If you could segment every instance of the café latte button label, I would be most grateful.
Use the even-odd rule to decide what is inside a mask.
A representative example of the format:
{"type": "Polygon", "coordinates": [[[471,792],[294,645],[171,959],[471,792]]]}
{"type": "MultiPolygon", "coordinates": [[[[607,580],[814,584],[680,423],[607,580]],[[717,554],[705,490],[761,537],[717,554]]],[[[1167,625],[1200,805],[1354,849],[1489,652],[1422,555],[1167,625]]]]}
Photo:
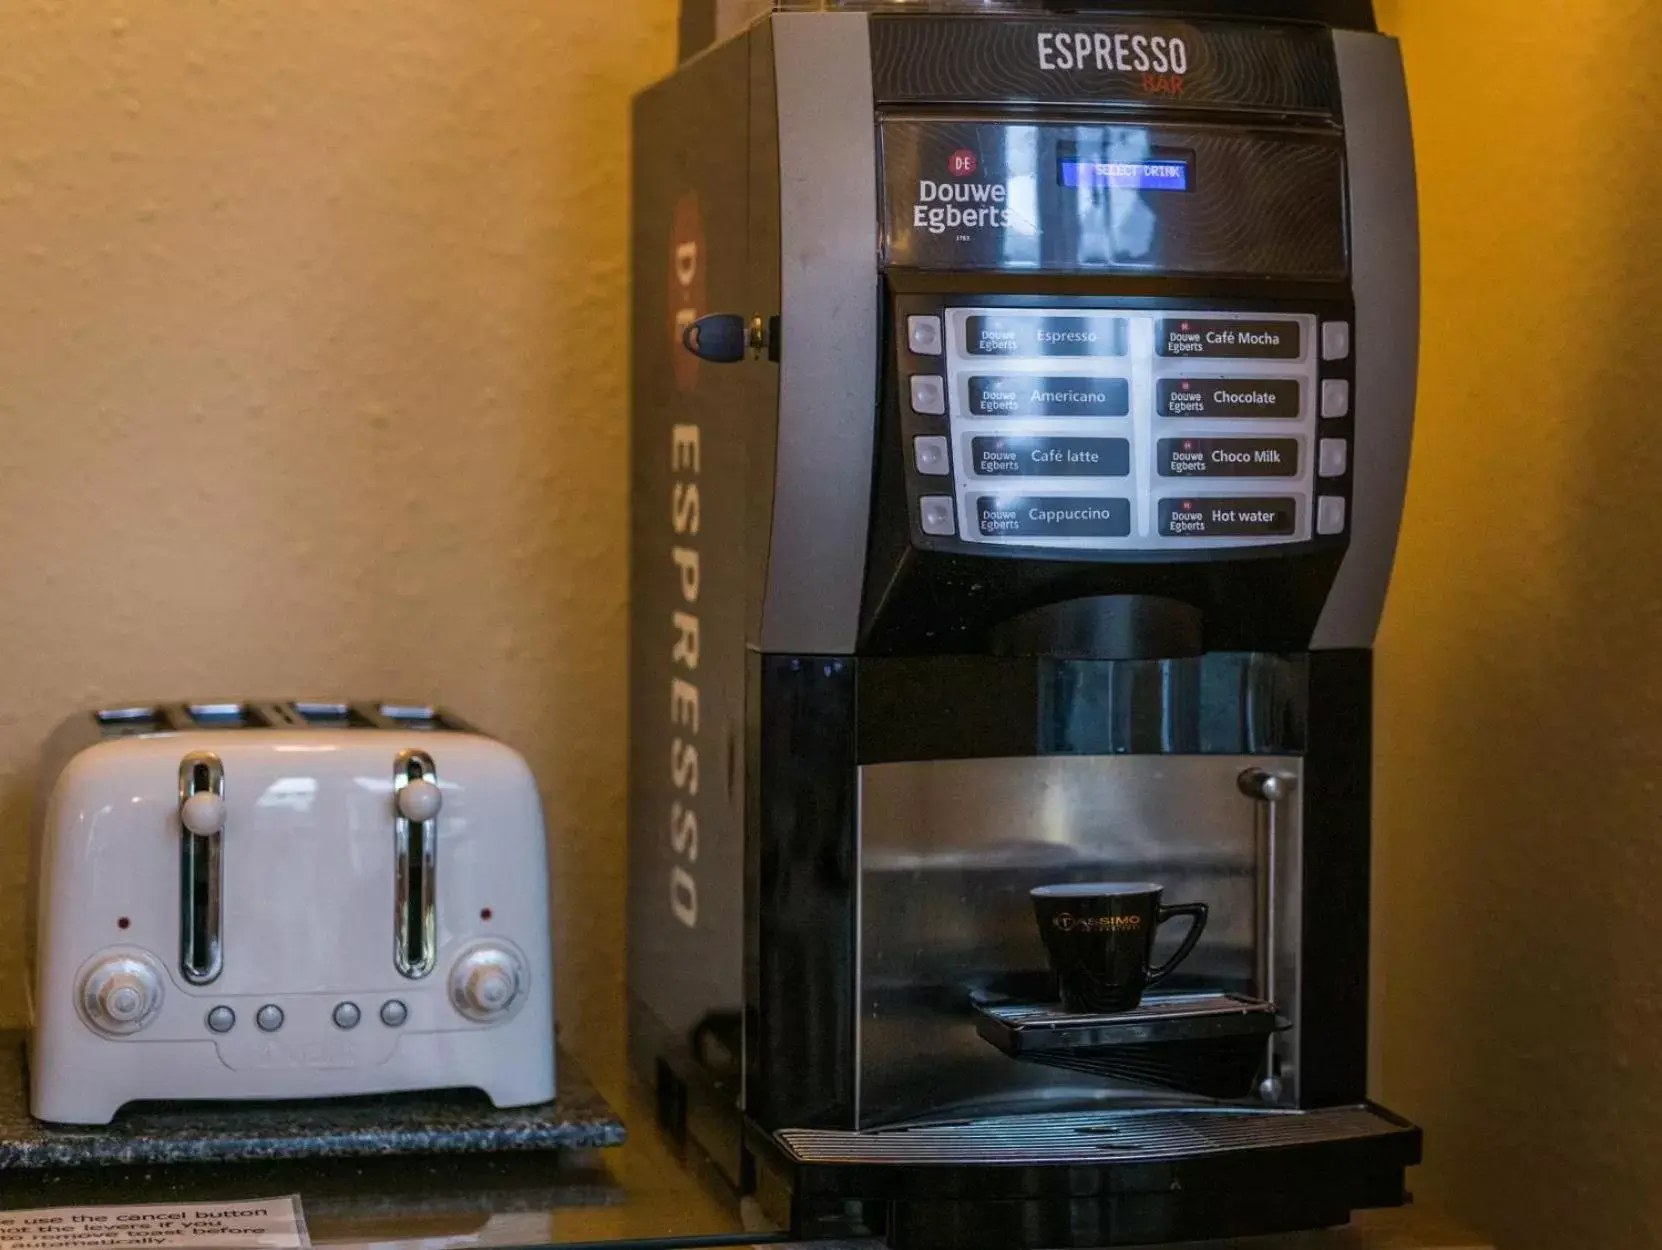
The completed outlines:
{"type": "Polygon", "coordinates": [[[1298,440],[1290,438],[1169,438],[1157,442],[1157,473],[1163,477],[1296,477],[1299,472],[1300,446],[1298,440]]]}
{"type": "Polygon", "coordinates": [[[1159,534],[1164,537],[1262,537],[1289,536],[1295,533],[1297,502],[1291,498],[1190,497],[1161,499],[1158,510],[1159,534]]]}
{"type": "Polygon", "coordinates": [[[972,416],[1023,417],[1122,417],[1130,414],[1130,382],[1122,378],[1098,378],[1013,374],[990,376],[976,375],[969,378],[969,409],[972,416]]]}
{"type": "Polygon", "coordinates": [[[1038,357],[1121,357],[1127,353],[1127,323],[1124,318],[1108,316],[1022,316],[976,315],[967,318],[965,325],[965,352],[973,356],[1033,358],[1038,357]]]}
{"type": "Polygon", "coordinates": [[[1158,356],[1171,358],[1258,359],[1297,360],[1303,354],[1300,322],[1287,320],[1201,319],[1167,318],[1157,322],[1156,340],[1158,356]]]}
{"type": "Polygon", "coordinates": [[[1301,414],[1301,387],[1298,379],[1168,378],[1157,381],[1157,413],[1162,417],[1191,418],[1298,418],[1301,414]]]}
{"type": "Polygon", "coordinates": [[[1122,538],[1131,535],[1132,503],[1126,498],[1085,497],[1005,497],[983,495],[977,498],[975,510],[978,534],[985,538],[1122,538]]]}
{"type": "Polygon", "coordinates": [[[1060,437],[1021,438],[997,436],[977,436],[971,439],[971,469],[975,474],[988,477],[1051,476],[1060,477],[1125,477],[1130,475],[1130,442],[1123,438],[1060,437]]]}

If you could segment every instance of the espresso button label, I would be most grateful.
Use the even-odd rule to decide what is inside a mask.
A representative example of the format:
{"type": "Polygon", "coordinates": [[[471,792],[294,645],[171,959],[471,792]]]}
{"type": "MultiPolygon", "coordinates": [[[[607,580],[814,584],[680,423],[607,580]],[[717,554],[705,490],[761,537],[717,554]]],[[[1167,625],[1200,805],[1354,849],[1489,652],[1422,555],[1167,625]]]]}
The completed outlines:
{"type": "Polygon", "coordinates": [[[969,405],[971,414],[977,416],[1004,416],[1123,417],[1130,413],[1130,385],[1127,379],[1018,375],[972,376],[969,380],[969,405]]]}
{"type": "Polygon", "coordinates": [[[1158,513],[1159,533],[1165,537],[1264,537],[1293,535],[1296,522],[1296,501],[1291,498],[1245,498],[1199,497],[1160,500],[1158,513]]]}
{"type": "Polygon", "coordinates": [[[1157,351],[1160,356],[1171,358],[1264,359],[1294,360],[1302,357],[1301,325],[1297,321],[1275,320],[1216,320],[1171,318],[1157,322],[1157,351]]]}
{"type": "Polygon", "coordinates": [[[1021,357],[1123,357],[1127,350],[1127,324],[1124,318],[1064,316],[1049,317],[978,315],[967,318],[965,332],[965,351],[974,356],[1021,357]]]}
{"type": "Polygon", "coordinates": [[[971,461],[973,473],[983,476],[1009,477],[1030,476],[1085,477],[1125,477],[1130,475],[1130,442],[1122,438],[1060,437],[1016,438],[978,435],[971,440],[971,461]]]}
{"type": "Polygon", "coordinates": [[[1225,418],[1298,418],[1301,414],[1301,386],[1297,379],[1185,378],[1181,379],[1162,379],[1157,382],[1157,413],[1164,417],[1225,418]]]}
{"type": "Polygon", "coordinates": [[[1299,471],[1299,442],[1294,438],[1176,438],[1159,440],[1157,444],[1157,473],[1164,477],[1296,477],[1299,471]]]}
{"type": "Polygon", "coordinates": [[[979,535],[990,538],[1121,538],[1130,536],[1132,513],[1130,500],[1123,498],[1071,497],[1006,497],[980,496],[976,502],[976,521],[979,535]]]}

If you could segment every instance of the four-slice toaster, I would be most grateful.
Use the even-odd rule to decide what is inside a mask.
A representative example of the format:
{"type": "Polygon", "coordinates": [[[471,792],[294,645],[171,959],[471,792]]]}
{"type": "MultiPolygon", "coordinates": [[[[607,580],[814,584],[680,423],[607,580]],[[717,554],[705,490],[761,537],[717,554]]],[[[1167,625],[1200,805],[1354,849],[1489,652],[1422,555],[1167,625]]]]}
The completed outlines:
{"type": "Polygon", "coordinates": [[[108,709],[76,716],[59,728],[46,752],[33,833],[36,875],[30,1062],[32,1111],[47,1122],[98,1124],[136,1100],[297,1098],[467,1087],[483,1090],[498,1107],[540,1103],[554,1096],[554,1042],[545,835],[538,792],[525,761],[514,751],[437,708],[383,703],[237,701],[108,709]]]}

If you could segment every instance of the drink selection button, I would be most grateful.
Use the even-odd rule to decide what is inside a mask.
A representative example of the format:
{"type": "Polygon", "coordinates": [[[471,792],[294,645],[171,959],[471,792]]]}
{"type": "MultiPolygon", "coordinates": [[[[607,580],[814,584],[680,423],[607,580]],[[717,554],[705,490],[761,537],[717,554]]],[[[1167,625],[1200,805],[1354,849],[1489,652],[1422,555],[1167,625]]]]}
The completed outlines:
{"type": "Polygon", "coordinates": [[[1164,537],[1217,538],[1271,537],[1292,536],[1296,530],[1297,500],[1285,497],[1240,497],[1198,496],[1160,499],[1158,511],[1159,534],[1164,537]]]}
{"type": "Polygon", "coordinates": [[[1352,330],[1351,323],[1347,321],[1329,321],[1322,324],[1322,356],[1324,361],[1339,361],[1349,357],[1352,349],[1352,330]]]}
{"type": "Polygon", "coordinates": [[[1321,392],[1321,415],[1325,418],[1340,418],[1349,415],[1351,403],[1350,382],[1342,379],[1330,379],[1322,381],[1321,392]]]}
{"type": "Polygon", "coordinates": [[[1249,319],[1165,318],[1157,322],[1156,343],[1158,356],[1170,358],[1262,359],[1297,360],[1303,356],[1301,323],[1291,320],[1249,319]]]}
{"type": "Polygon", "coordinates": [[[1020,417],[1122,417],[1130,414],[1130,384],[1128,379],[1011,374],[1007,375],[972,375],[969,380],[969,411],[975,416],[1020,417]]]}
{"type": "Polygon", "coordinates": [[[925,496],[920,501],[920,527],[926,535],[938,537],[950,537],[956,533],[955,510],[955,502],[951,496],[925,496]]]}
{"type": "Polygon", "coordinates": [[[1342,477],[1348,470],[1348,443],[1345,439],[1335,438],[1322,438],[1319,443],[1318,471],[1320,476],[1326,478],[1342,477]]]}
{"type": "Polygon", "coordinates": [[[1188,418],[1298,418],[1301,414],[1301,385],[1299,379],[1264,379],[1217,377],[1161,378],[1157,383],[1157,414],[1163,417],[1188,418]]]}
{"type": "Polygon", "coordinates": [[[971,439],[971,469],[976,475],[988,477],[1128,477],[1131,471],[1130,441],[1126,438],[977,436],[971,439]]]}
{"type": "Polygon", "coordinates": [[[1347,500],[1336,495],[1318,499],[1317,520],[1317,532],[1322,535],[1336,535],[1344,532],[1347,518],[1347,500]]]}
{"type": "Polygon", "coordinates": [[[922,436],[913,439],[915,467],[920,474],[935,476],[945,476],[951,472],[949,445],[947,438],[943,436],[922,436]]]}
{"type": "Polygon", "coordinates": [[[920,316],[914,315],[907,318],[908,342],[912,354],[938,356],[943,352],[941,317],[929,315],[920,316]]]}
{"type": "Polygon", "coordinates": [[[936,375],[915,375],[909,379],[911,406],[914,412],[924,415],[944,415],[946,411],[946,403],[944,379],[936,375]]]}

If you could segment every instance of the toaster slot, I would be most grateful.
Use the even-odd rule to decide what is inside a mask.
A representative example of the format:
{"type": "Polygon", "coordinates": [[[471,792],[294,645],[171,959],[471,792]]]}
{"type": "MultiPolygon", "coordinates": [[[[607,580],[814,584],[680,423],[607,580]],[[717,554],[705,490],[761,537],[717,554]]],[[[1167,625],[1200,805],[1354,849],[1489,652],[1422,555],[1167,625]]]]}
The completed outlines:
{"type": "Polygon", "coordinates": [[[167,732],[172,727],[158,706],[133,706],[128,707],[102,709],[95,713],[101,735],[106,738],[136,736],[167,732]]]}
{"type": "Polygon", "coordinates": [[[211,702],[185,705],[192,727],[201,728],[239,729],[270,727],[271,722],[266,714],[257,705],[241,702],[211,702]]]}
{"type": "Polygon", "coordinates": [[[436,871],[439,795],[436,768],[429,754],[416,750],[404,750],[396,758],[394,780],[396,859],[396,904],[395,963],[401,975],[415,980],[431,973],[436,962],[436,871]]]}
{"type": "Polygon", "coordinates": [[[223,766],[218,757],[210,752],[194,752],[183,757],[179,768],[180,862],[180,972],[186,981],[197,986],[213,982],[222,970],[222,849],[225,806],[223,766]]]}
{"type": "Polygon", "coordinates": [[[371,727],[372,723],[361,711],[346,703],[314,701],[298,701],[288,706],[300,722],[312,727],[342,729],[371,727]]]}

